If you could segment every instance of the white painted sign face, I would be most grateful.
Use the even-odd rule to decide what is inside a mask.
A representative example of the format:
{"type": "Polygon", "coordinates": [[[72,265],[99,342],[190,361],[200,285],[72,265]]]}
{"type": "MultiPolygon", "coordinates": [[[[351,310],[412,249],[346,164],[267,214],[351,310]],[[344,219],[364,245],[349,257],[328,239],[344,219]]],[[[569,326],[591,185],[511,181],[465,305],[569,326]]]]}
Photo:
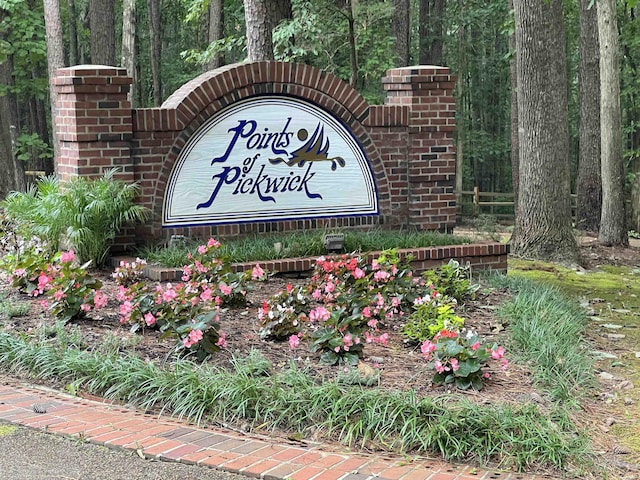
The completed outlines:
{"type": "Polygon", "coordinates": [[[377,194],[369,160],[351,132],[335,118],[320,108],[300,99],[283,96],[265,96],[246,99],[225,108],[200,127],[189,140],[177,158],[167,188],[163,210],[163,225],[167,227],[302,219],[324,217],[378,215],[377,194]]]}

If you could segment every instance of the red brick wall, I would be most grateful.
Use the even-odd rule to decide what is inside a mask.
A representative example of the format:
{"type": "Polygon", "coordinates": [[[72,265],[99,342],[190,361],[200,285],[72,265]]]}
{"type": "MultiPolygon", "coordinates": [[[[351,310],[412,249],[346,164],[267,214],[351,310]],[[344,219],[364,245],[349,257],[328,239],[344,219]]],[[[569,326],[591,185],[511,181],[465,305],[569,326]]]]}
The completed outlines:
{"type": "Polygon", "coordinates": [[[61,145],[61,156],[57,161],[57,170],[61,178],[77,175],[95,176],[116,165],[123,168],[122,179],[139,182],[143,190],[139,202],[153,210],[152,220],[138,231],[139,238],[166,238],[174,234],[203,237],[233,235],[248,232],[260,232],[343,226],[365,228],[377,225],[390,228],[408,226],[430,230],[451,230],[455,223],[455,198],[453,191],[455,160],[453,137],[454,122],[453,79],[448,69],[439,67],[410,67],[390,70],[382,81],[387,94],[386,105],[379,106],[369,105],[357,91],[333,75],[306,65],[276,62],[229,65],[204,74],[182,86],[159,108],[132,110],[126,96],[131,80],[120,67],[82,66],[60,69],[54,83],[58,96],[59,115],[55,122],[61,145]],[[327,110],[349,127],[371,161],[379,195],[380,215],[372,217],[353,217],[200,227],[162,229],[161,223],[164,194],[175,161],[181,149],[196,130],[220,109],[242,98],[265,93],[286,94],[304,98],[327,110]]]}

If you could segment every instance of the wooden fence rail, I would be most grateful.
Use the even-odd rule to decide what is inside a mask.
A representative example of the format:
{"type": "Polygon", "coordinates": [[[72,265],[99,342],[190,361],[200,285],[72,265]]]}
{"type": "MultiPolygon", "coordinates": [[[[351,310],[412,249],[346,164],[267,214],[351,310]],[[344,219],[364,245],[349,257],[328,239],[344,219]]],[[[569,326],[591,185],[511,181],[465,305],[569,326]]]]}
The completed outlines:
{"type": "MultiPolygon", "coordinates": [[[[497,218],[510,219],[514,219],[514,194],[506,192],[481,192],[477,186],[472,190],[455,192],[457,201],[457,213],[458,217],[476,217],[483,214],[491,215],[497,218]]],[[[572,216],[575,216],[577,199],[577,195],[570,194],[572,216]]]]}

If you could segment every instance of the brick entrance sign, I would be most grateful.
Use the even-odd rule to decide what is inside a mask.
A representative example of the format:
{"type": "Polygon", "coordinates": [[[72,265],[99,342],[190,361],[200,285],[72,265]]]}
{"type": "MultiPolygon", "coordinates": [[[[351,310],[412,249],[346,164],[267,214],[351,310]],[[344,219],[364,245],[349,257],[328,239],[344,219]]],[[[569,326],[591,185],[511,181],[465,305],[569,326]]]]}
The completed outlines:
{"type": "Polygon", "coordinates": [[[131,82],[123,68],[88,65],[59,69],[53,83],[58,95],[58,112],[55,124],[62,151],[56,167],[60,179],[76,176],[100,176],[105,170],[120,167],[119,178],[140,184],[143,191],[138,201],[152,211],[151,221],[136,230],[137,239],[164,240],[175,234],[200,237],[318,228],[416,228],[422,230],[451,231],[455,224],[455,197],[453,192],[455,165],[453,133],[455,124],[454,80],[448,68],[425,66],[391,69],[381,81],[387,96],[384,105],[371,105],[355,90],[336,76],[306,65],[275,62],[233,64],[203,74],[179,88],[160,108],[132,109],[127,97],[131,82]]]}

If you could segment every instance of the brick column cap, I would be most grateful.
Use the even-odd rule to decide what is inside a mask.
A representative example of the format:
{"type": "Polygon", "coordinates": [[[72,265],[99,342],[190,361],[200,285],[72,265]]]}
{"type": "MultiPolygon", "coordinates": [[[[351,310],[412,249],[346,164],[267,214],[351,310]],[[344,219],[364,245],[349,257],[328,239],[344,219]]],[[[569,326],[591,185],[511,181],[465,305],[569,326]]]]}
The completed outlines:
{"type": "Polygon", "coordinates": [[[398,85],[400,89],[406,89],[408,85],[423,84],[442,82],[450,82],[454,81],[454,77],[451,72],[451,68],[438,66],[412,66],[410,67],[403,67],[386,70],[386,76],[382,78],[382,84],[386,90],[393,89],[393,85],[398,85]]]}
{"type": "Polygon", "coordinates": [[[132,85],[133,79],[127,73],[125,68],[99,65],[79,65],[75,66],[56,69],[56,77],[52,79],[53,86],[79,85],[132,85]]]}

